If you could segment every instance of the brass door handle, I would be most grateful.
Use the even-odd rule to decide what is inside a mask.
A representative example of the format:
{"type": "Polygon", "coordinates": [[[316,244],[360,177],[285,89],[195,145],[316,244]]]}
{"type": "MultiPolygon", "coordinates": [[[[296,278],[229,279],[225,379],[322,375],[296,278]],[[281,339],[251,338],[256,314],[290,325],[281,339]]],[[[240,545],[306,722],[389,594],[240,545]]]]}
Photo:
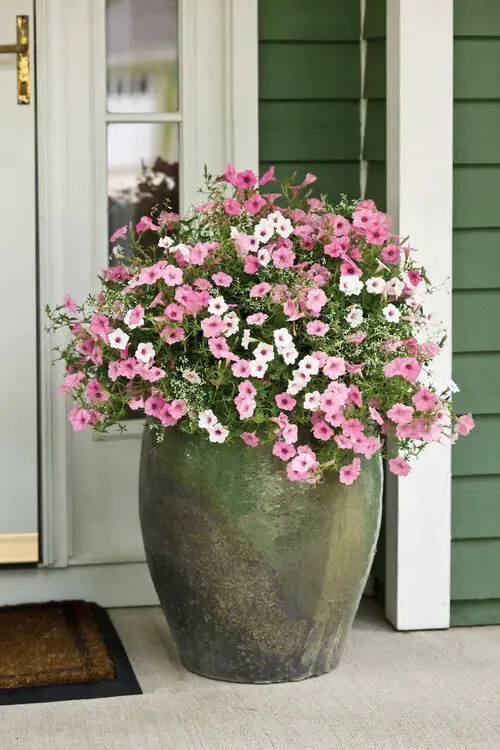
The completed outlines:
{"type": "Polygon", "coordinates": [[[15,44],[10,44],[0,45],[0,54],[17,54],[17,100],[18,104],[30,104],[30,79],[29,56],[29,18],[25,15],[16,15],[17,41],[15,44]]]}

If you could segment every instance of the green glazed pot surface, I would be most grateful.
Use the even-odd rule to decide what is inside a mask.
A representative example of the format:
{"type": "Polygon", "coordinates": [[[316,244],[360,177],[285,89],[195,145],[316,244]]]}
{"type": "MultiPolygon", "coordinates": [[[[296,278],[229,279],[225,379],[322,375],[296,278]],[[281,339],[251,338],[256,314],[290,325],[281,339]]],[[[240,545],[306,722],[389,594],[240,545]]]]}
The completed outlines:
{"type": "Polygon", "coordinates": [[[297,680],[329,671],[338,663],[344,642],[358,606],[374,556],[380,524],[382,487],[382,466],[379,458],[364,462],[361,477],[350,487],[340,484],[337,474],[331,471],[317,487],[285,479],[283,462],[272,455],[269,447],[252,448],[239,444],[211,444],[204,435],[187,435],[176,429],[168,430],[162,443],[156,444],[146,426],[143,440],[140,476],[140,517],[149,569],[184,665],[190,670],[212,678],[243,682],[271,682],[297,680]]]}

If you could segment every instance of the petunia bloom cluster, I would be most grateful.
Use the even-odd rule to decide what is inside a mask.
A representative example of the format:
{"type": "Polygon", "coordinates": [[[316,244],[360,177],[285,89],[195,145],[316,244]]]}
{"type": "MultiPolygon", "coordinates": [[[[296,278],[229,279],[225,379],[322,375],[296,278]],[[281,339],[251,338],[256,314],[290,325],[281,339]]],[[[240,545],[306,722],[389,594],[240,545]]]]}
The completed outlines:
{"type": "Polygon", "coordinates": [[[75,400],[68,417],[75,431],[89,426],[103,432],[136,414],[148,417],[148,424],[159,441],[167,428],[201,433],[209,442],[241,441],[242,451],[266,445],[291,481],[317,482],[326,471],[337,471],[343,484],[352,484],[362,472],[363,461],[380,454],[388,458],[390,471],[404,477],[410,472],[412,459],[429,443],[451,441],[468,434],[474,425],[472,415],[456,416],[452,403],[455,383],[437,383],[431,369],[443,342],[443,332],[424,310],[424,296],[432,290],[425,270],[414,262],[412,248],[391,232],[391,218],[368,200],[332,205],[326,197],[311,197],[309,186],[317,179],[309,173],[300,185],[276,180],[273,167],[259,178],[250,169],[239,173],[229,165],[222,177],[205,179],[206,201],[183,218],[160,208],[134,225],[122,227],[112,235],[116,264],[102,271],[102,291],[78,307],[68,294],[63,304],[48,312],[53,330],[68,326],[71,340],[58,350],[67,370],[60,390],[75,400]],[[132,253],[121,248],[125,240],[132,253]]]}

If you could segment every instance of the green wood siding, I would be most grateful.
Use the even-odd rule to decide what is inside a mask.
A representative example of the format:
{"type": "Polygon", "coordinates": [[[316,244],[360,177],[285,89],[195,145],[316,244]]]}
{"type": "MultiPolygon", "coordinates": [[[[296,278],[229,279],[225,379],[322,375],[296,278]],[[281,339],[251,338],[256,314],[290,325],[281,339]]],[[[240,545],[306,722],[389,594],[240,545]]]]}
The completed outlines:
{"type": "Polygon", "coordinates": [[[259,130],[261,171],[275,163],[279,177],[288,177],[296,170],[301,177],[310,171],[318,176],[317,191],[328,193],[335,201],[343,192],[355,197],[360,193],[360,105],[361,83],[360,40],[360,4],[345,0],[310,0],[305,8],[303,0],[262,0],[259,4],[259,130]]]}
{"type": "Polygon", "coordinates": [[[458,442],[453,451],[452,510],[452,625],[500,624],[500,324],[500,118],[500,4],[495,0],[455,0],[454,87],[454,204],[453,315],[454,377],[462,389],[455,399],[456,409],[461,412],[472,410],[478,428],[466,439],[458,442]]]}
{"type": "Polygon", "coordinates": [[[385,209],[386,205],[386,79],[385,0],[367,0],[363,30],[363,38],[366,44],[366,53],[364,87],[363,96],[366,100],[366,115],[363,148],[363,158],[366,163],[366,197],[372,198],[380,209],[385,209]]]}

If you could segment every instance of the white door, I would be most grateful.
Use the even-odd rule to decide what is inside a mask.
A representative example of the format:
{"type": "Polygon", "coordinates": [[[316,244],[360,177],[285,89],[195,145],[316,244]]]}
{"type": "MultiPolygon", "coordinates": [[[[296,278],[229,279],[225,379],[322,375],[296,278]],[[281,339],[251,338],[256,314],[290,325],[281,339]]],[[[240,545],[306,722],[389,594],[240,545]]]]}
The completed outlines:
{"type": "Polygon", "coordinates": [[[9,563],[34,562],[38,561],[37,396],[37,330],[35,156],[35,116],[33,68],[33,0],[3,0],[0,4],[0,254],[2,266],[0,276],[0,339],[2,349],[0,375],[0,564],[9,563]],[[16,53],[15,46],[26,42],[25,33],[29,36],[28,49],[20,54],[16,53]]]}

